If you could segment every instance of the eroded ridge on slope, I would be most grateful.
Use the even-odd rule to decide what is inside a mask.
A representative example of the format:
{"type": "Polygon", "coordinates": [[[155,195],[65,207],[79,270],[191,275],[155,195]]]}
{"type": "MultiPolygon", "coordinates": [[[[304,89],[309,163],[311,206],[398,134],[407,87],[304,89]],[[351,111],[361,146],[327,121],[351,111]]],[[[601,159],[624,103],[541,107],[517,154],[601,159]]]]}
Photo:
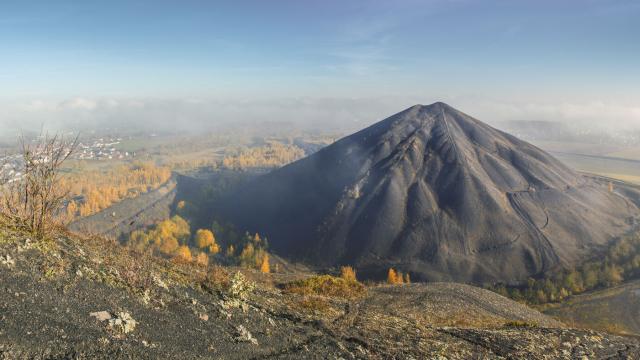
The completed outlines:
{"type": "Polygon", "coordinates": [[[583,176],[536,147],[498,130],[443,103],[436,103],[426,106],[416,105],[336,142],[312,155],[259,178],[220,204],[219,212],[241,228],[267,234],[276,253],[321,266],[348,264],[356,266],[367,275],[381,277],[388,267],[397,267],[423,280],[454,280],[480,283],[487,281],[517,282],[557,266],[568,266],[587,256],[614,237],[630,230],[630,219],[638,216],[638,189],[621,184],[614,193],[601,181],[583,176]]]}

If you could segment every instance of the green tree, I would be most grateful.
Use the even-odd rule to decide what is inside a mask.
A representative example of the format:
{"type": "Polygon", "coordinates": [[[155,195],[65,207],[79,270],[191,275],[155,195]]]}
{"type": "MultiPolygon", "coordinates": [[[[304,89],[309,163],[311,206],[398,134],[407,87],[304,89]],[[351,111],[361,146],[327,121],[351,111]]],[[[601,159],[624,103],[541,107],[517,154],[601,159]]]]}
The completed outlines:
{"type": "Polygon", "coordinates": [[[574,270],[567,273],[563,280],[563,287],[567,289],[572,293],[576,294],[584,291],[584,285],[582,277],[580,273],[574,270]]]}
{"type": "Polygon", "coordinates": [[[592,267],[590,267],[586,269],[585,268],[583,276],[585,289],[591,289],[595,288],[598,284],[599,278],[598,274],[598,270],[592,267]]]}
{"type": "Polygon", "coordinates": [[[601,277],[600,281],[602,285],[607,286],[611,286],[619,284],[623,281],[622,273],[619,267],[613,265],[604,267],[601,273],[601,277]]]}

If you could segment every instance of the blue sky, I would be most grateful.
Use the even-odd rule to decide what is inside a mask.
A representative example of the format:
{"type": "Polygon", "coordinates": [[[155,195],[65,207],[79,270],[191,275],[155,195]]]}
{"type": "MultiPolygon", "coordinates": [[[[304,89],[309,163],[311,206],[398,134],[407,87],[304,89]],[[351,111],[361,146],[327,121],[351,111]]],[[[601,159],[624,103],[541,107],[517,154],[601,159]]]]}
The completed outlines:
{"type": "Polygon", "coordinates": [[[205,99],[209,101],[246,102],[269,100],[366,99],[379,103],[382,98],[390,109],[416,102],[448,101],[485,116],[530,118],[565,116],[570,105],[573,116],[596,108],[617,114],[626,121],[640,120],[640,1],[591,0],[577,1],[464,1],[349,1],[345,0],[301,1],[164,1],[160,0],[128,1],[4,1],[0,2],[0,102],[13,119],[33,115],[33,106],[45,112],[61,108],[61,104],[85,104],[84,110],[100,111],[102,101],[205,99]]]}

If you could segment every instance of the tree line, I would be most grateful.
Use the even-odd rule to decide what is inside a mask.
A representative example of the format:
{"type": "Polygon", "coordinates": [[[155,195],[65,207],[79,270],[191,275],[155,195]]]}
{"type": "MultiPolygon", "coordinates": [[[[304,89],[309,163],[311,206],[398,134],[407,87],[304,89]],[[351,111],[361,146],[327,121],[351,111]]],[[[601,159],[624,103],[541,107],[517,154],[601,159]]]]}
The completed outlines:
{"type": "Polygon", "coordinates": [[[304,150],[292,144],[285,144],[274,141],[269,141],[265,146],[249,148],[244,148],[226,155],[221,162],[221,167],[229,169],[240,170],[255,167],[277,167],[282,166],[306,156],[304,150]]]}
{"type": "Polygon", "coordinates": [[[66,217],[69,222],[77,217],[91,215],[127,198],[133,198],[151,190],[156,189],[169,180],[171,176],[171,168],[163,166],[157,166],[151,162],[135,162],[130,164],[122,165],[101,170],[83,171],[74,171],[61,178],[59,182],[60,187],[67,190],[70,199],[66,207],[66,217]]]}
{"type": "Polygon", "coordinates": [[[508,286],[501,284],[490,287],[490,289],[515,300],[532,304],[541,304],[560,301],[571,295],[578,294],[592,290],[614,286],[629,280],[640,278],[640,231],[638,231],[621,237],[612,244],[602,256],[579,265],[572,269],[561,269],[550,272],[539,278],[529,278],[526,284],[515,286],[508,286]]]}
{"type": "Polygon", "coordinates": [[[268,251],[268,240],[257,233],[251,235],[246,231],[241,237],[231,225],[224,226],[215,221],[210,229],[197,229],[193,234],[189,222],[179,215],[175,215],[171,218],[159,222],[151,226],[131,232],[124,240],[125,244],[132,249],[142,252],[148,252],[178,261],[189,262],[195,262],[200,265],[207,266],[212,258],[216,258],[222,262],[228,264],[257,269],[264,273],[271,273],[270,257],[268,251]]]}

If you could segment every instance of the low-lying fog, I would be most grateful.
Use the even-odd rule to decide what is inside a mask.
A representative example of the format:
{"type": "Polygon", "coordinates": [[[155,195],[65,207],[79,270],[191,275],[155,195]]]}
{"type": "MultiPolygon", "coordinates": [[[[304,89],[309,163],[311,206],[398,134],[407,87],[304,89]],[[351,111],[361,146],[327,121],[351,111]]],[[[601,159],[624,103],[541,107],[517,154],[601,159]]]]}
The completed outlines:
{"type": "Polygon", "coordinates": [[[295,129],[331,133],[351,133],[417,103],[426,104],[437,101],[444,101],[466,113],[501,129],[531,141],[571,141],[601,143],[614,140],[627,145],[640,144],[640,107],[600,102],[576,103],[571,104],[500,102],[479,99],[424,97],[406,97],[352,98],[318,98],[243,100],[181,99],[155,99],[75,98],[57,101],[30,100],[1,103],[4,115],[0,120],[0,139],[4,142],[11,142],[20,132],[61,131],[92,133],[108,132],[121,134],[136,133],[199,133],[233,128],[270,131],[276,129],[295,129]]]}

